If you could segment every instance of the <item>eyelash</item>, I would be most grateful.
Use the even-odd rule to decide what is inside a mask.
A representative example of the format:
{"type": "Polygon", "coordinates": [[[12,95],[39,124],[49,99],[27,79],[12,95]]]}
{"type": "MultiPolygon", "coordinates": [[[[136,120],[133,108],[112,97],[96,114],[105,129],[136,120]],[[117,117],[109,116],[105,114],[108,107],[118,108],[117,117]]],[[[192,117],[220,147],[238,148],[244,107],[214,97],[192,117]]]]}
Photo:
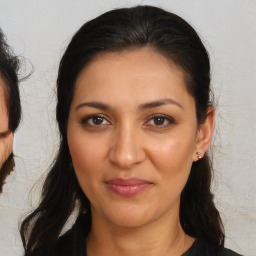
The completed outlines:
{"type": "MultiPolygon", "coordinates": [[[[153,120],[159,118],[165,119],[164,120],[165,123],[167,120],[167,124],[159,125],[153,124],[152,126],[156,127],[157,129],[166,128],[173,124],[177,123],[176,122],[172,117],[162,114],[155,114],[151,116],[149,120],[150,121],[145,122],[148,123],[153,120]]],[[[151,126],[150,124],[149,126],[151,126]]]]}
{"type": "Polygon", "coordinates": [[[99,126],[98,127],[102,126],[102,124],[98,125],[92,124],[87,123],[94,118],[103,118],[101,119],[108,121],[106,122],[110,123],[107,118],[103,115],[99,114],[93,114],[95,115],[91,115],[86,117],[81,120],[81,124],[84,126],[89,125],[87,126],[95,127],[99,126]]]}
{"type": "MultiPolygon", "coordinates": [[[[176,122],[174,119],[169,116],[162,114],[155,114],[151,116],[150,116],[148,121],[147,121],[143,124],[146,126],[156,127],[157,129],[166,128],[173,124],[177,123],[176,122]],[[163,120],[165,124],[155,125],[157,124],[148,124],[152,121],[153,121],[158,118],[165,119],[163,120]],[[167,123],[167,124],[165,123],[166,121],[167,123]]],[[[95,114],[86,117],[81,120],[81,124],[84,126],[96,128],[102,128],[102,126],[110,125],[112,123],[103,115],[99,114],[95,114]],[[98,124],[100,125],[94,124],[90,124],[89,121],[92,120],[94,119],[92,118],[102,118],[102,119],[104,123],[104,120],[108,122],[108,124],[98,124]]]]}

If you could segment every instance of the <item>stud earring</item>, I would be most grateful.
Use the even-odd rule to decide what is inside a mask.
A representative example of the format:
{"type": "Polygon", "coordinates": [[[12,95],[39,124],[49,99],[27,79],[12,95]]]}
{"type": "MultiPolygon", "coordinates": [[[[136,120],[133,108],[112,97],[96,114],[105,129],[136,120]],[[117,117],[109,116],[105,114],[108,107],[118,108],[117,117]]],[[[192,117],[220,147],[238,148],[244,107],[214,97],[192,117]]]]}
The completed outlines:
{"type": "Polygon", "coordinates": [[[198,160],[199,160],[203,157],[202,156],[201,152],[196,152],[198,160]]]}

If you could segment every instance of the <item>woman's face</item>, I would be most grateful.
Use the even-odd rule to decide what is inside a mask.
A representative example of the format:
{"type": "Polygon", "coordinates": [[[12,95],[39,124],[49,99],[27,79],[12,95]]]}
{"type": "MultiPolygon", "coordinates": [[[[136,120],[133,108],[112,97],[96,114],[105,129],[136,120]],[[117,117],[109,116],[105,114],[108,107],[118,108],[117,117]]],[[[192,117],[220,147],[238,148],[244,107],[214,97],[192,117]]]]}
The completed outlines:
{"type": "Polygon", "coordinates": [[[196,152],[198,148],[200,130],[197,123],[194,99],[187,92],[182,72],[173,64],[150,48],[130,51],[100,55],[81,72],[77,80],[74,96],[71,106],[67,130],[69,147],[76,175],[81,187],[91,204],[93,217],[102,219],[118,226],[129,227],[141,226],[169,216],[178,216],[179,210],[180,195],[187,181],[193,161],[197,160],[196,152]]]}
{"type": "Polygon", "coordinates": [[[3,81],[0,76],[0,169],[4,163],[7,159],[11,153],[12,149],[13,139],[13,133],[10,132],[8,123],[9,121],[7,108],[4,90],[4,85],[5,87],[4,81],[3,81]]]}

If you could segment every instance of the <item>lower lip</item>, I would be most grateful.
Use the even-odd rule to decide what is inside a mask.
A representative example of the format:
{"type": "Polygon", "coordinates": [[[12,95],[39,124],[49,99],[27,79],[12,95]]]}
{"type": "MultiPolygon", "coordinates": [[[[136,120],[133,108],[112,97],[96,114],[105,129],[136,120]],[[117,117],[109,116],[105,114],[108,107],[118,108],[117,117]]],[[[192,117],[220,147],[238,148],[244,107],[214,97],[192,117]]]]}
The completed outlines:
{"type": "Polygon", "coordinates": [[[111,184],[109,183],[107,184],[110,189],[117,194],[122,196],[129,197],[134,196],[140,193],[146,189],[152,184],[148,183],[139,184],[129,185],[125,185],[111,184]]]}

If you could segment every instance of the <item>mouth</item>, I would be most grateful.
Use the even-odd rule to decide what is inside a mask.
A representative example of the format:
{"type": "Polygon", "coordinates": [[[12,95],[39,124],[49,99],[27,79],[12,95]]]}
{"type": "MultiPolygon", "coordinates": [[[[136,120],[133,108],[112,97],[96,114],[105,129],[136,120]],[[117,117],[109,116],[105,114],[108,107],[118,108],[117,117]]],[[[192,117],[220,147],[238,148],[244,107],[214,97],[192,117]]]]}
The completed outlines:
{"type": "Polygon", "coordinates": [[[116,178],[117,179],[112,179],[107,181],[106,183],[110,190],[117,194],[125,197],[129,197],[134,196],[140,193],[145,190],[150,186],[153,184],[151,182],[135,178],[128,179],[116,178]]]}

